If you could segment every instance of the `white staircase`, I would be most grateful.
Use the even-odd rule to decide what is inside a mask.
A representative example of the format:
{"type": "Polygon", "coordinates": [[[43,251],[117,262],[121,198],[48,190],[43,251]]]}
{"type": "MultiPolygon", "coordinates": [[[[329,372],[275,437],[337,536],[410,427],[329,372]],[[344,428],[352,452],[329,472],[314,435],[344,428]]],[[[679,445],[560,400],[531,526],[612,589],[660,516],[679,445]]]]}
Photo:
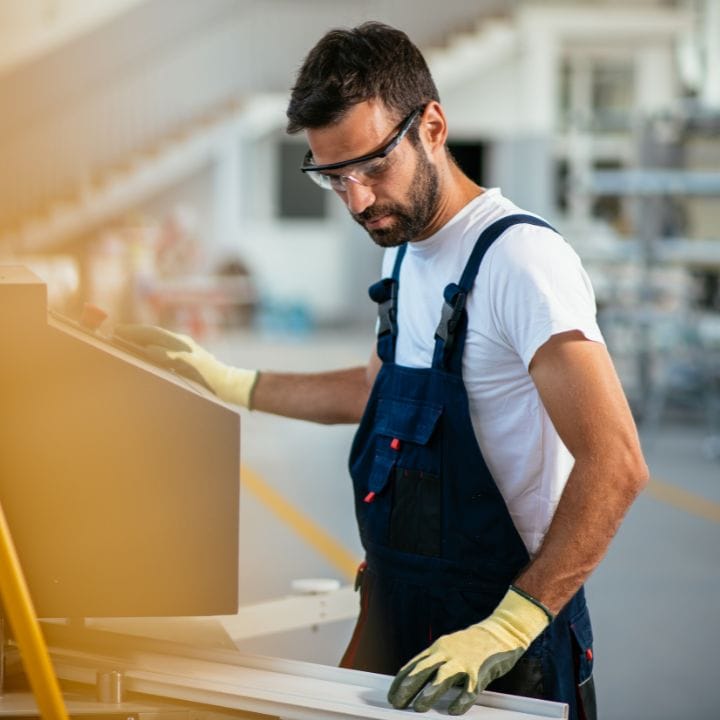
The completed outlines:
{"type": "Polygon", "coordinates": [[[227,145],[228,139],[248,140],[268,132],[283,122],[285,99],[282,95],[254,96],[245,102],[233,100],[185,125],[159,142],[128,157],[126,161],[103,170],[63,199],[50,201],[39,211],[0,235],[0,249],[15,255],[58,250],[66,241],[84,234],[162,190],[193,174],[212,162],[227,145]]]}
{"type": "Polygon", "coordinates": [[[451,37],[448,43],[443,47],[433,48],[426,51],[425,56],[437,85],[441,88],[461,85],[479,73],[506,62],[518,49],[518,31],[512,18],[496,16],[477,22],[473,31],[460,33],[451,37]]]}
{"type": "MultiPolygon", "coordinates": [[[[129,67],[126,75],[68,109],[56,119],[41,118],[39,127],[30,127],[18,136],[20,144],[7,149],[8,168],[18,163],[17,180],[5,186],[0,213],[0,257],[60,251],[72,240],[80,238],[158,193],[206,167],[228,149],[228,140],[250,140],[283,127],[286,94],[240,94],[230,72],[218,73],[217,57],[230,58],[230,49],[241,41],[248,29],[236,19],[224,22],[205,20],[207,29],[191,46],[181,46],[158,58],[158,67],[129,67]],[[198,114],[193,118],[185,91],[189,73],[206,78],[198,95],[198,114]],[[38,163],[28,170],[27,159],[31,154],[38,155],[38,163]],[[72,145],[76,153],[62,148],[64,144],[72,145]]],[[[516,34],[510,20],[495,16],[477,23],[473,31],[453,34],[445,47],[428,49],[427,58],[439,84],[460,83],[484,66],[500,62],[515,50],[516,34]]]]}

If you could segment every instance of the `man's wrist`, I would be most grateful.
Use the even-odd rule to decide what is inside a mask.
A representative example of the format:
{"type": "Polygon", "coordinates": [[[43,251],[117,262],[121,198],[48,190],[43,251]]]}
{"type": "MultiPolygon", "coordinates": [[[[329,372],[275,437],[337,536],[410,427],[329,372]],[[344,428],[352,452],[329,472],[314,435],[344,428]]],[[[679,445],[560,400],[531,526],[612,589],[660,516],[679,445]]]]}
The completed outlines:
{"type": "Polygon", "coordinates": [[[548,619],[548,623],[552,623],[555,618],[555,616],[546,605],[545,605],[539,600],[517,586],[511,583],[510,589],[525,599],[532,603],[537,607],[544,612],[548,619]]]}
{"type": "Polygon", "coordinates": [[[247,409],[252,410],[254,409],[254,396],[257,385],[260,378],[261,372],[258,370],[254,370],[254,376],[252,380],[248,394],[247,405],[246,404],[247,409]]]}
{"type": "Polygon", "coordinates": [[[222,380],[215,389],[217,396],[223,401],[251,409],[253,396],[259,375],[259,371],[240,368],[228,367],[222,380]]]}

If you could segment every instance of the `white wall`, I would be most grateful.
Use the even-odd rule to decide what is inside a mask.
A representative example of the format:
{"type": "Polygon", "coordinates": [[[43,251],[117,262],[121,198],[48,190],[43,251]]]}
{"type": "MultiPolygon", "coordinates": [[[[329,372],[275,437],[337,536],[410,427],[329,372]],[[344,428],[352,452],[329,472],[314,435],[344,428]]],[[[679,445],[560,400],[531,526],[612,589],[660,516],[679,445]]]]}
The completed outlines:
{"type": "Polygon", "coordinates": [[[50,0],[6,0],[0,3],[0,71],[7,71],[13,67],[42,55],[83,33],[87,32],[112,19],[143,0],[50,0]]]}

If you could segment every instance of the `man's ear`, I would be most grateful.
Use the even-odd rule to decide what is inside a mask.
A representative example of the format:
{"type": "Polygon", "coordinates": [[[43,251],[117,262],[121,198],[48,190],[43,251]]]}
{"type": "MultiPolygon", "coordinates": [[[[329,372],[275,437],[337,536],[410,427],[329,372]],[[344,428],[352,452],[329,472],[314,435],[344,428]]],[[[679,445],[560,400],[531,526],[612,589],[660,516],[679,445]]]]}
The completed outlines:
{"type": "Polygon", "coordinates": [[[444,149],[448,134],[447,121],[442,107],[438,101],[431,101],[427,105],[420,119],[419,133],[422,141],[425,146],[428,153],[435,153],[439,150],[444,149]]]}

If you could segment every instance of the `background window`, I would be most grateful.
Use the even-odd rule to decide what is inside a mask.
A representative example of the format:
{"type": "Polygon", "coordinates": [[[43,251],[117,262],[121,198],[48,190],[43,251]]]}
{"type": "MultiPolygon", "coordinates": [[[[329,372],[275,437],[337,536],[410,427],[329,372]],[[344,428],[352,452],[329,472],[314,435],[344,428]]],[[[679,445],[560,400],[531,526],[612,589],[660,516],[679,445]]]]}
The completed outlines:
{"type": "Polygon", "coordinates": [[[484,167],[484,144],[476,141],[452,141],[448,143],[448,147],[460,168],[468,177],[479,185],[483,185],[484,167]]]}
{"type": "Polygon", "coordinates": [[[307,149],[302,143],[284,141],[280,143],[278,155],[279,160],[278,205],[279,217],[287,219],[321,219],[326,217],[326,200],[329,193],[316,185],[303,175],[299,170],[307,149]]]}

